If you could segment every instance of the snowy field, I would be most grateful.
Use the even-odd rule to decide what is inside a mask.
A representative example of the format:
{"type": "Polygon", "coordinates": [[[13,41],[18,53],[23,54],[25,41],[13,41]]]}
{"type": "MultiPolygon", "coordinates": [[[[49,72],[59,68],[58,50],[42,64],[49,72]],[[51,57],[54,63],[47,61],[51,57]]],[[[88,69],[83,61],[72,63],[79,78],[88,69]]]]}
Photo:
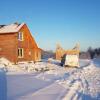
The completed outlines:
{"type": "MultiPolygon", "coordinates": [[[[59,65],[59,61],[56,61],[52,59],[49,60],[49,62],[45,61],[36,63],[37,64],[24,62],[17,64],[19,65],[13,65],[8,61],[3,61],[6,59],[4,59],[0,61],[1,70],[4,70],[0,74],[0,94],[0,98],[2,98],[6,95],[5,90],[7,91],[7,100],[100,100],[100,61],[99,59],[95,59],[91,61],[89,60],[80,60],[80,67],[78,68],[71,68],[65,67],[67,68],[62,67],[59,65]],[[6,76],[5,78],[5,74],[1,74],[5,71],[6,72],[6,76]],[[7,84],[7,90],[6,88],[6,85],[4,84],[7,84]],[[2,93],[4,95],[1,95],[1,91],[2,93]],[[4,89],[3,91],[1,90],[4,89]]],[[[2,99],[0,99],[1,100],[6,100],[6,98],[2,99]]]]}

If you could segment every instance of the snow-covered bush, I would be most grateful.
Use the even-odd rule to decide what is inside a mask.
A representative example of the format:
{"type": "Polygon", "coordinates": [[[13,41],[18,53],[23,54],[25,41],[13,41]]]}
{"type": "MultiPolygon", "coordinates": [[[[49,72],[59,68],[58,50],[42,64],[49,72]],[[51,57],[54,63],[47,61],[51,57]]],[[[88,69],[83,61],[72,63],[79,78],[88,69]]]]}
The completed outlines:
{"type": "Polygon", "coordinates": [[[53,59],[54,58],[49,58],[48,61],[48,63],[59,65],[60,65],[61,61],[53,59]]]}
{"type": "Polygon", "coordinates": [[[5,58],[0,58],[0,68],[6,72],[8,71],[8,70],[12,65],[12,63],[8,60],[5,58]]]}
{"type": "Polygon", "coordinates": [[[12,65],[12,63],[8,60],[7,59],[2,57],[1,59],[0,57],[0,64],[4,64],[5,66],[12,65]]]}

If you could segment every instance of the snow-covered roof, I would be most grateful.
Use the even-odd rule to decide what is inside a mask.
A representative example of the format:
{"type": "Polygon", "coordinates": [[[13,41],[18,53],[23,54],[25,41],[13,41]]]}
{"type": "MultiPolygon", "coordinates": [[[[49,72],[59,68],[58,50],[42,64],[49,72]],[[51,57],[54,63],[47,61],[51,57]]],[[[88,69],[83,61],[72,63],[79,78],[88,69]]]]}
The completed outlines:
{"type": "Polygon", "coordinates": [[[0,25],[0,33],[7,33],[18,32],[25,23],[17,24],[19,23],[12,23],[14,24],[4,25],[0,25]]]}

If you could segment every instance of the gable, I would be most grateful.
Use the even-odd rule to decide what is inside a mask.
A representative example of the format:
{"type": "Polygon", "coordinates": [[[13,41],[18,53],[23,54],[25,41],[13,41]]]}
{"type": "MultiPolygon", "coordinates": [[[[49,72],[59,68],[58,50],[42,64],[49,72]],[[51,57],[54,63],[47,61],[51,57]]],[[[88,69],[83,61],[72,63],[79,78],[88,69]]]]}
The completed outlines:
{"type": "Polygon", "coordinates": [[[38,47],[33,36],[32,35],[26,24],[24,24],[19,31],[19,32],[23,32],[23,33],[27,38],[31,44],[32,44],[34,48],[38,48],[38,47]]]}

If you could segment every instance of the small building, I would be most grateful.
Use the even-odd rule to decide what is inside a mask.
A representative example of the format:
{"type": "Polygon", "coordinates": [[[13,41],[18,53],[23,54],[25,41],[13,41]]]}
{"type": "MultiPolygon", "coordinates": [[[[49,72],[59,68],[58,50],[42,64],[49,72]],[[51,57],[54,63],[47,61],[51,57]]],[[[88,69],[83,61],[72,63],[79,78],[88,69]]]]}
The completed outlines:
{"type": "Polygon", "coordinates": [[[32,36],[32,35],[27,26],[25,23],[17,24],[19,23],[12,23],[14,24],[4,25],[0,25],[0,57],[2,57],[6,58],[12,62],[17,63],[15,62],[26,61],[40,61],[41,59],[41,49],[40,49],[32,36]]]}

